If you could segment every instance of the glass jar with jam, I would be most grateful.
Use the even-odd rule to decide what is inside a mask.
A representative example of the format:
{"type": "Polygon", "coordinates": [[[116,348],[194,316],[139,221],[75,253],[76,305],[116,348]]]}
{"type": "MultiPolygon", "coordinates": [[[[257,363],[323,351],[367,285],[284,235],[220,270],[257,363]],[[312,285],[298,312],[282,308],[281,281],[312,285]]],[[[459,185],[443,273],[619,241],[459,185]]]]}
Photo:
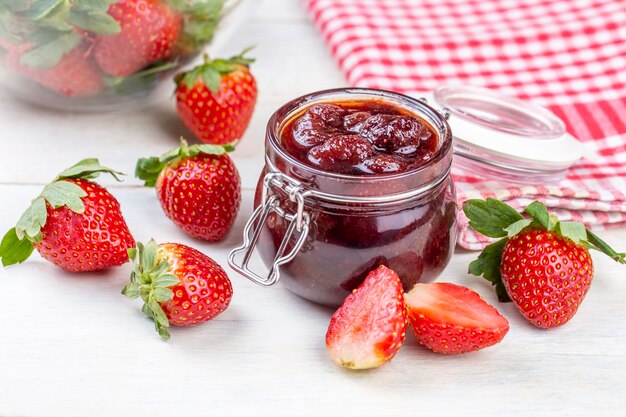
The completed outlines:
{"type": "Polygon", "coordinates": [[[444,115],[423,102],[404,95],[379,90],[350,88],[321,91],[294,100],[281,107],[269,120],[266,137],[266,165],[258,184],[255,200],[255,210],[244,231],[244,244],[230,253],[229,263],[235,270],[259,284],[268,286],[280,281],[291,291],[316,303],[335,306],[341,304],[347,295],[362,282],[369,271],[380,265],[386,265],[398,273],[407,291],[418,281],[435,279],[443,270],[451,257],[456,237],[456,208],[454,187],[450,174],[452,158],[452,136],[444,115]],[[256,247],[269,273],[253,272],[247,265],[256,247]]]}

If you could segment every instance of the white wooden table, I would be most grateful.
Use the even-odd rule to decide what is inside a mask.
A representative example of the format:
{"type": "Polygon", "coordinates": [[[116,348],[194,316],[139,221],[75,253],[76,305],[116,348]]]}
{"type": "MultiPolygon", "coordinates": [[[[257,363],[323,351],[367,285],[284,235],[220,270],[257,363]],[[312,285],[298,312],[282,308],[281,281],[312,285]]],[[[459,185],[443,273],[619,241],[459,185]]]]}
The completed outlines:
{"type": "MultiPolygon", "coordinates": [[[[235,290],[231,308],[214,320],[194,328],[173,329],[171,342],[162,342],[135,302],[119,295],[130,270],[129,265],[102,273],[67,275],[35,254],[27,263],[0,271],[0,417],[64,416],[291,416],[360,415],[395,416],[421,415],[454,416],[626,416],[626,268],[596,255],[596,281],[575,319],[562,328],[544,332],[528,325],[509,304],[498,306],[511,322],[511,330],[501,345],[478,353],[452,357],[438,356],[418,347],[412,335],[392,362],[375,371],[353,372],[338,367],[327,357],[323,338],[332,311],[301,300],[282,287],[263,289],[229,271],[235,290]]],[[[252,191],[262,164],[264,129],[268,117],[279,105],[296,96],[319,89],[341,86],[346,82],[296,0],[265,0],[241,34],[231,42],[229,53],[255,43],[258,61],[253,67],[260,86],[259,103],[252,123],[234,157],[242,175],[245,199],[234,229],[225,242],[215,245],[190,240],[164,217],[153,192],[129,176],[122,185],[103,179],[120,201],[130,227],[138,240],[178,241],[199,248],[225,266],[228,250],[239,243],[244,222],[250,214],[252,191]]],[[[130,113],[102,115],[61,114],[18,103],[0,90],[0,232],[11,227],[34,196],[58,171],[84,157],[99,157],[103,163],[132,174],[137,157],[158,154],[175,145],[180,134],[189,135],[177,119],[172,101],[130,113]]],[[[441,279],[468,285],[493,303],[497,302],[488,284],[466,274],[467,265],[477,254],[458,251],[441,279]]],[[[603,235],[616,247],[626,248],[626,230],[603,235]]]]}

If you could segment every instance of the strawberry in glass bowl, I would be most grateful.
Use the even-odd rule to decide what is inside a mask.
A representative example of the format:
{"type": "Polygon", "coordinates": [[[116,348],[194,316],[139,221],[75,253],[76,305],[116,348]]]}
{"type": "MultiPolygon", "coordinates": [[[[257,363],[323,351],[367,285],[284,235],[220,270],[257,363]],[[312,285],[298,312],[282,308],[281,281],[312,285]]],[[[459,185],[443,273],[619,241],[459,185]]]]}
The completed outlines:
{"type": "Polygon", "coordinates": [[[247,14],[244,5],[249,6],[249,0],[0,0],[0,82],[19,98],[52,108],[77,111],[113,111],[142,106],[171,93],[171,78],[178,68],[194,60],[209,44],[218,47],[247,14]]]}

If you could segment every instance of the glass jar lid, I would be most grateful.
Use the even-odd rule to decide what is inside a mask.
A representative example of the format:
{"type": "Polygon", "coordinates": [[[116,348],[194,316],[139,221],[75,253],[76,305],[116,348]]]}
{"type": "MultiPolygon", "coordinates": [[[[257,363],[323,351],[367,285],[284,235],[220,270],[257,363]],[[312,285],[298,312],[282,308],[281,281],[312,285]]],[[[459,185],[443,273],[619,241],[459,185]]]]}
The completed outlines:
{"type": "Polygon", "coordinates": [[[523,183],[537,183],[556,182],[564,178],[568,168],[583,156],[583,145],[566,131],[565,123],[546,108],[489,89],[467,86],[443,86],[434,91],[434,99],[438,106],[446,108],[449,113],[448,123],[451,127],[454,139],[455,165],[468,169],[482,176],[492,179],[523,183]]]}

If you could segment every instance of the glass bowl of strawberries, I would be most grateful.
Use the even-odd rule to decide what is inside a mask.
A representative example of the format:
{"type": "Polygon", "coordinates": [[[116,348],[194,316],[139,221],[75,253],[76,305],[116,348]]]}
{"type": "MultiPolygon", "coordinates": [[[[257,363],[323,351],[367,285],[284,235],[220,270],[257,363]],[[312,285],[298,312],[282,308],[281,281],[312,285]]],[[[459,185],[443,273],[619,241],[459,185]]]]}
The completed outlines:
{"type": "Polygon", "coordinates": [[[146,105],[171,94],[173,87],[171,82],[174,71],[198,57],[209,44],[214,53],[246,18],[251,0],[0,0],[0,83],[17,97],[36,104],[63,110],[80,111],[117,111],[146,105]]]}

